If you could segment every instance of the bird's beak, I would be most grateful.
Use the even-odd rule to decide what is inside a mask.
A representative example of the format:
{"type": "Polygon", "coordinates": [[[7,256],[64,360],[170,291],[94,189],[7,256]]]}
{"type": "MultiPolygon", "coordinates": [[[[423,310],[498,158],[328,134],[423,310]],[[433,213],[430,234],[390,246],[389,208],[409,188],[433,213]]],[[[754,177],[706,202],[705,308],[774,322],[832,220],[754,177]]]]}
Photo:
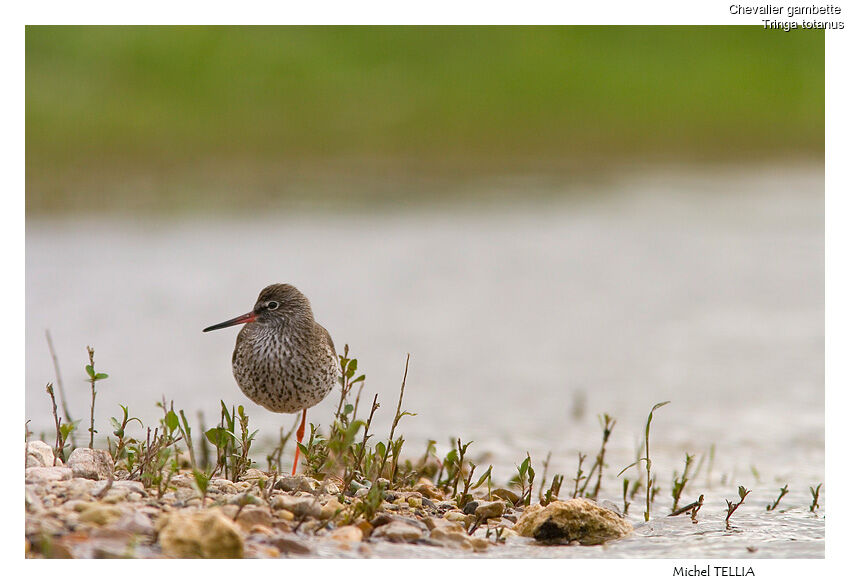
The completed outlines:
{"type": "Polygon", "coordinates": [[[208,327],[202,330],[203,332],[207,332],[232,326],[239,324],[254,322],[258,315],[253,311],[234,318],[208,327]]]}

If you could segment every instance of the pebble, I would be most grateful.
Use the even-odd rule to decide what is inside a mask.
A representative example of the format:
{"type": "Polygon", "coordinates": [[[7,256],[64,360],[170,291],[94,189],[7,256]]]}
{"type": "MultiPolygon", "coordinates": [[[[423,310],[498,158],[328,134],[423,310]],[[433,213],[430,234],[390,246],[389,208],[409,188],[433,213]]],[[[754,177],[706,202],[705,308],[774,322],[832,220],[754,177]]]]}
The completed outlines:
{"type": "Polygon", "coordinates": [[[452,521],[458,521],[462,522],[465,521],[467,516],[463,513],[456,511],[450,511],[445,513],[443,517],[447,520],[452,521]]]}
{"type": "Polygon", "coordinates": [[[219,510],[212,509],[200,511],[168,513],[164,518],[158,534],[158,540],[164,553],[175,558],[242,558],[244,553],[244,541],[235,524],[219,510]]]}
{"type": "Polygon", "coordinates": [[[290,521],[294,520],[295,516],[291,511],[285,509],[281,509],[275,511],[274,515],[279,519],[290,521]]]}
{"type": "Polygon", "coordinates": [[[483,501],[475,508],[474,513],[477,519],[482,519],[497,518],[502,516],[506,509],[505,501],[498,500],[489,502],[483,501]]]}
{"type": "Polygon", "coordinates": [[[402,521],[392,521],[374,529],[372,533],[372,537],[382,538],[392,542],[406,542],[418,540],[424,536],[423,531],[417,527],[402,521]]]}
{"type": "Polygon", "coordinates": [[[280,552],[291,554],[309,554],[311,551],[309,547],[294,539],[289,537],[280,536],[270,541],[280,552]]]}
{"type": "Polygon", "coordinates": [[[80,521],[92,523],[103,526],[116,521],[123,515],[123,510],[117,506],[98,502],[92,503],[84,503],[77,507],[77,510],[80,511],[79,516],[80,521]]]}
{"type": "Polygon", "coordinates": [[[237,517],[236,523],[244,529],[249,530],[256,526],[272,527],[272,517],[270,512],[267,508],[252,505],[244,507],[237,517]]]}
{"type": "Polygon", "coordinates": [[[417,492],[431,499],[439,500],[443,498],[442,494],[432,483],[428,482],[422,482],[426,479],[421,479],[419,484],[414,488],[417,492]]]}
{"type": "Polygon", "coordinates": [[[136,533],[146,535],[153,535],[154,531],[154,524],[150,517],[146,514],[138,510],[134,510],[133,512],[124,514],[113,524],[114,529],[124,530],[132,533],[136,533]]]}
{"type": "Polygon", "coordinates": [[[261,480],[268,481],[268,475],[260,470],[255,468],[249,468],[240,477],[242,481],[257,481],[261,480]]]}
{"type": "Polygon", "coordinates": [[[335,512],[345,509],[345,506],[336,499],[331,499],[321,507],[321,513],[320,515],[321,519],[329,519],[334,516],[335,512]]]}
{"type": "Polygon", "coordinates": [[[364,533],[358,526],[350,525],[338,528],[331,532],[329,536],[332,539],[339,542],[352,543],[356,543],[362,541],[364,533]]]}
{"type": "Polygon", "coordinates": [[[67,467],[60,467],[34,467],[26,468],[25,473],[25,481],[30,484],[35,483],[45,483],[70,480],[73,476],[73,471],[67,467]]]}
{"type": "Polygon", "coordinates": [[[87,448],[76,448],[67,459],[67,465],[73,472],[74,477],[96,480],[107,479],[113,475],[114,470],[111,455],[106,451],[87,448]]]}
{"type": "Polygon", "coordinates": [[[314,498],[309,496],[305,497],[300,497],[289,495],[277,495],[272,500],[272,507],[275,509],[284,509],[289,511],[299,518],[307,516],[317,518],[321,517],[322,512],[322,508],[314,498]]]}
{"type": "Polygon", "coordinates": [[[296,475],[292,476],[285,476],[279,479],[273,488],[288,492],[305,492],[311,494],[317,493],[320,487],[319,481],[302,475],[296,475]]]}
{"type": "Polygon", "coordinates": [[[492,495],[508,501],[515,505],[519,500],[519,495],[507,489],[503,488],[497,488],[492,490],[492,495]]]}
{"type": "MultiPolygon", "coordinates": [[[[54,455],[52,447],[40,440],[26,442],[26,467],[54,467],[54,455]]],[[[62,466],[62,461],[56,456],[56,466],[62,466]]]]}

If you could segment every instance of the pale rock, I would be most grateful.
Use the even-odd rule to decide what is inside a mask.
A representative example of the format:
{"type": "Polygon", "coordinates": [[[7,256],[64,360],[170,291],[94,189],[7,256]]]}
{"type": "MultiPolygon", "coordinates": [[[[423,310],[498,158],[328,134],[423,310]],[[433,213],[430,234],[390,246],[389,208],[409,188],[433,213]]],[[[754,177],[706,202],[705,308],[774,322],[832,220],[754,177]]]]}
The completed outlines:
{"type": "MultiPolygon", "coordinates": [[[[54,455],[52,447],[40,440],[36,440],[27,442],[26,449],[26,467],[54,467],[54,455]]],[[[60,466],[63,464],[57,456],[56,461],[56,466],[60,466]]]]}
{"type": "Polygon", "coordinates": [[[445,520],[463,522],[468,518],[465,514],[458,511],[449,511],[443,516],[445,520]]]}
{"type": "Polygon", "coordinates": [[[322,508],[313,497],[309,496],[304,497],[300,497],[289,495],[277,495],[272,500],[272,509],[284,509],[289,511],[299,518],[307,516],[316,518],[320,518],[322,513],[322,508]]]}
{"type": "Polygon", "coordinates": [[[107,451],[87,448],[76,448],[67,459],[67,465],[73,472],[73,477],[85,478],[95,480],[107,479],[113,475],[114,468],[111,456],[107,451]]]}
{"type": "Polygon", "coordinates": [[[526,509],[515,526],[516,533],[526,537],[533,537],[539,541],[551,543],[566,543],[577,542],[583,545],[594,545],[629,535],[633,531],[633,527],[627,520],[587,499],[576,498],[565,501],[555,501],[544,507],[535,504],[526,509]]]}
{"type": "Polygon", "coordinates": [[[60,467],[30,467],[25,470],[25,482],[29,484],[36,483],[47,483],[70,480],[73,476],[73,471],[67,467],[60,467]]]}
{"type": "Polygon", "coordinates": [[[382,538],[392,542],[408,542],[417,540],[423,537],[423,531],[417,527],[406,522],[400,521],[392,521],[374,529],[372,533],[372,537],[382,538]]]}
{"type": "Polygon", "coordinates": [[[147,535],[152,535],[154,532],[154,524],[150,517],[146,514],[138,510],[133,510],[132,512],[123,514],[112,526],[113,528],[126,531],[132,533],[147,535]]]}
{"type": "Polygon", "coordinates": [[[262,471],[256,468],[250,468],[244,472],[241,477],[240,477],[242,481],[256,481],[263,480],[268,481],[268,476],[262,471]]]}

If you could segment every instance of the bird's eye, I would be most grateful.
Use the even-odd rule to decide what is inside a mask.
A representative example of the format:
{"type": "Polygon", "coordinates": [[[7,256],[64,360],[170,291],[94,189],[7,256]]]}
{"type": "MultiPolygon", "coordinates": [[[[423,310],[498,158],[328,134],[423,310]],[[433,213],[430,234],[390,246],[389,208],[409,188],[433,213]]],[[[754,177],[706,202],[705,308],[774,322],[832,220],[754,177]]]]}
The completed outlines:
{"type": "Polygon", "coordinates": [[[267,308],[270,310],[274,310],[278,308],[279,307],[279,303],[276,301],[272,301],[268,303],[267,308]]]}

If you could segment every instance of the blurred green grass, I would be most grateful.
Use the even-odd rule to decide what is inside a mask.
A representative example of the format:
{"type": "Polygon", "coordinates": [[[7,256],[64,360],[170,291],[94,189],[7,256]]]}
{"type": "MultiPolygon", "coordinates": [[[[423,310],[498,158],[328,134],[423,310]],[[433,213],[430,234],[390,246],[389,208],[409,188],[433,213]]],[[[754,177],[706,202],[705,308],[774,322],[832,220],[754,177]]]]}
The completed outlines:
{"type": "Polygon", "coordinates": [[[634,161],[688,162],[761,160],[772,157],[822,157],[824,145],[824,36],[822,31],[779,32],[737,27],[28,27],[26,34],[26,167],[28,212],[62,212],[95,208],[196,208],[199,204],[233,206],[246,200],[338,196],[340,185],[352,193],[381,191],[375,184],[394,185],[387,192],[439,176],[454,180],[497,174],[574,173],[607,170],[634,161]]]}

